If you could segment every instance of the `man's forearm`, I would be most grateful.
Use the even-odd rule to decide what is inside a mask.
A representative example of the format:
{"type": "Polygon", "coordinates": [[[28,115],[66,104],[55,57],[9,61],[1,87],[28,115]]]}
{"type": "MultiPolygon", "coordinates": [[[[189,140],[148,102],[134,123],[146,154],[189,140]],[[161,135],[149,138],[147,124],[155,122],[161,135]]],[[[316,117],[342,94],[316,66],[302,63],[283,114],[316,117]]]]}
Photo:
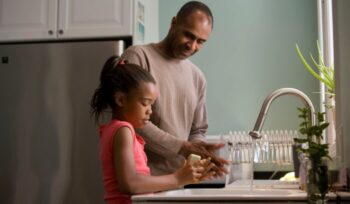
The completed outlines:
{"type": "Polygon", "coordinates": [[[143,127],[144,128],[136,129],[136,130],[139,135],[142,136],[146,143],[146,148],[151,151],[164,156],[174,156],[178,154],[180,150],[181,147],[185,141],[179,139],[175,136],[168,133],[162,130],[152,123],[148,123],[148,124],[143,127]]]}

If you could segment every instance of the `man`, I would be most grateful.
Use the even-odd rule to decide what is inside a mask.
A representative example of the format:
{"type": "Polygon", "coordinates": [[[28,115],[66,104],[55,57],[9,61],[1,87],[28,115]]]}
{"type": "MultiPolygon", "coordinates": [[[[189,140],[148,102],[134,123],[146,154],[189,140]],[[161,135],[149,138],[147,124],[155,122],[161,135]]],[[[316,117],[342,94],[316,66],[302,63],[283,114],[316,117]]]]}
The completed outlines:
{"type": "Polygon", "coordinates": [[[161,42],[144,45],[133,46],[128,48],[121,57],[130,63],[135,63],[146,69],[153,75],[156,80],[159,91],[159,97],[153,107],[153,112],[149,123],[143,128],[136,131],[146,140],[146,152],[149,160],[148,164],[153,175],[161,175],[171,173],[176,170],[186,157],[191,153],[199,154],[203,157],[211,157],[214,163],[218,166],[217,172],[219,176],[227,171],[222,164],[228,164],[226,160],[214,156],[214,151],[222,147],[224,144],[209,144],[204,142],[205,140],[204,136],[208,127],[205,96],[206,92],[206,81],[204,76],[200,69],[189,60],[187,58],[199,51],[210,36],[213,26],[213,17],[211,11],[205,4],[195,1],[191,1],[182,6],[176,16],[172,18],[171,26],[167,35],[161,42]]]}

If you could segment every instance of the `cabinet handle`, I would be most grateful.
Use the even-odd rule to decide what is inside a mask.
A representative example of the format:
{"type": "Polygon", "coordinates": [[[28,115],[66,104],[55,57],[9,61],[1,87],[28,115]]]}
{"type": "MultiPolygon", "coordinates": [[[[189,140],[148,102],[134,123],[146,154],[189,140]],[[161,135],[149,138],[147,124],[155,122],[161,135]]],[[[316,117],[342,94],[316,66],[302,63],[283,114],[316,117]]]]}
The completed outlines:
{"type": "Polygon", "coordinates": [[[65,33],[64,32],[61,28],[59,31],[60,36],[61,35],[65,33]]]}
{"type": "Polygon", "coordinates": [[[53,31],[51,30],[49,30],[48,33],[49,35],[53,35],[53,31]]]}

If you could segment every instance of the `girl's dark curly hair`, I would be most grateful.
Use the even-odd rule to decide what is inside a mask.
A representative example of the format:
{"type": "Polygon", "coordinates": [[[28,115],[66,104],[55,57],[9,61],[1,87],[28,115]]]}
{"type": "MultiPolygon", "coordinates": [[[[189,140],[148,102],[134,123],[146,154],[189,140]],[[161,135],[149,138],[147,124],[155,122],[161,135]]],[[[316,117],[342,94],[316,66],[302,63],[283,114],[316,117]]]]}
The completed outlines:
{"type": "Polygon", "coordinates": [[[94,117],[96,122],[98,121],[100,116],[105,110],[109,108],[113,109],[116,105],[114,99],[115,93],[119,91],[127,94],[132,90],[139,87],[142,82],[150,82],[156,84],[155,80],[148,71],[135,64],[131,64],[125,63],[117,56],[111,56],[105,63],[101,72],[100,79],[100,83],[98,87],[95,91],[93,95],[90,103],[91,109],[91,117],[94,117]]]}

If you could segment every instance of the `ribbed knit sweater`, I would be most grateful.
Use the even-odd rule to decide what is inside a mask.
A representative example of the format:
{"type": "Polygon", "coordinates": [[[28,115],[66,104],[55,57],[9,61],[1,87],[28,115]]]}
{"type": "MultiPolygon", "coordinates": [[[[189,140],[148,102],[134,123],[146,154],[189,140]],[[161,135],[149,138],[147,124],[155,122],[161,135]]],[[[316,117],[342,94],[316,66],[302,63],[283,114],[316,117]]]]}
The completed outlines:
{"type": "Polygon", "coordinates": [[[163,53],[152,43],[147,45],[138,45],[129,47],[121,57],[131,63],[137,64],[149,71],[155,79],[159,91],[159,95],[152,109],[151,123],[149,123],[141,129],[136,130],[144,139],[146,143],[145,147],[148,159],[148,164],[151,169],[152,175],[162,175],[174,172],[182,163],[184,158],[178,153],[184,141],[199,140],[203,140],[208,126],[206,104],[206,81],[204,76],[200,69],[187,59],[183,60],[173,59],[163,53]]]}

